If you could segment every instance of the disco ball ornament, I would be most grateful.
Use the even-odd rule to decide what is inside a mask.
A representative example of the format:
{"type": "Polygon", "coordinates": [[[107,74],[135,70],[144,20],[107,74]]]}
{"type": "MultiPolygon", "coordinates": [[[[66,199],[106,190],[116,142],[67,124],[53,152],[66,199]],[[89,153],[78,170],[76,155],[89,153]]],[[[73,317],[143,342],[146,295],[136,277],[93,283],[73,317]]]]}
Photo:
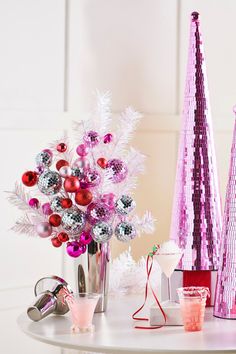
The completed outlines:
{"type": "Polygon", "coordinates": [[[127,195],[123,195],[116,201],[115,205],[115,209],[118,214],[125,215],[129,214],[129,213],[135,209],[136,205],[135,201],[129,196],[127,195]]]}
{"type": "Polygon", "coordinates": [[[50,206],[53,212],[61,212],[63,211],[63,207],[61,203],[62,199],[61,197],[57,196],[53,198],[50,204],[50,206]]]}
{"type": "Polygon", "coordinates": [[[107,242],[111,238],[113,233],[112,228],[109,224],[103,221],[97,223],[92,227],[91,232],[91,233],[93,240],[99,243],[103,243],[107,242]]]}
{"type": "Polygon", "coordinates": [[[135,238],[137,233],[136,234],[136,229],[134,225],[132,223],[128,222],[121,222],[116,226],[115,231],[115,235],[119,241],[126,242],[127,242],[135,238]]]}
{"type": "Polygon", "coordinates": [[[79,178],[83,178],[84,174],[84,170],[82,168],[76,167],[72,167],[71,171],[71,175],[79,178]]]}
{"type": "Polygon", "coordinates": [[[63,228],[64,229],[69,233],[73,235],[75,235],[79,234],[85,225],[86,219],[85,213],[79,209],[75,207],[74,207],[64,211],[62,215],[61,224],[63,228]]]}
{"type": "Polygon", "coordinates": [[[77,241],[71,241],[73,242],[68,242],[67,245],[66,250],[68,255],[74,258],[76,258],[80,256],[82,254],[86,252],[86,246],[81,244],[77,241]]]}
{"type": "Polygon", "coordinates": [[[99,203],[91,203],[87,208],[87,219],[90,224],[93,225],[100,221],[105,221],[105,222],[109,221],[113,213],[109,206],[103,203],[97,202],[99,203]]]}
{"type": "Polygon", "coordinates": [[[86,132],[83,138],[85,145],[91,148],[95,147],[100,141],[100,138],[98,133],[94,131],[90,131],[86,132]]]}
{"type": "Polygon", "coordinates": [[[128,169],[126,165],[122,160],[118,159],[112,159],[107,162],[107,166],[106,169],[108,173],[110,180],[114,183],[119,183],[123,181],[127,176],[128,172],[128,169]]]}
{"type": "Polygon", "coordinates": [[[39,177],[38,182],[38,187],[41,192],[46,195],[53,195],[59,192],[62,186],[62,179],[60,175],[56,172],[54,171],[46,170],[46,171],[42,173],[39,177]]]}
{"type": "Polygon", "coordinates": [[[96,187],[100,184],[101,180],[101,177],[98,171],[94,170],[88,170],[86,173],[84,180],[85,185],[87,185],[87,187],[96,187]]]}
{"type": "Polygon", "coordinates": [[[45,150],[43,151],[38,154],[37,153],[36,160],[36,165],[39,166],[49,167],[52,163],[52,154],[48,152],[50,151],[45,150]]]}

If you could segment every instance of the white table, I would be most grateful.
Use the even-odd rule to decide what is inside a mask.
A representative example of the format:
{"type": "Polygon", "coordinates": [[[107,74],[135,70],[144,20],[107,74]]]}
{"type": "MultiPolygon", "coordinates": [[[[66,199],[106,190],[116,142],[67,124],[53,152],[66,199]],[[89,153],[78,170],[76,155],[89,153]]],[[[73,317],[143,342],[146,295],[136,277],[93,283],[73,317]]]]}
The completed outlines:
{"type": "Polygon", "coordinates": [[[182,327],[166,327],[156,330],[142,330],[133,328],[133,322],[131,315],[143,301],[138,297],[124,296],[114,299],[109,299],[109,307],[106,314],[95,314],[94,321],[96,328],[94,333],[76,334],[70,334],[70,327],[71,325],[69,315],[61,316],[50,316],[39,322],[32,322],[25,313],[20,315],[17,321],[22,331],[36,340],[61,347],[88,351],[110,353],[165,353],[169,352],[182,353],[191,353],[208,352],[217,353],[236,352],[236,321],[219,319],[212,317],[212,309],[207,309],[206,318],[203,331],[199,332],[185,332],[182,327]]]}

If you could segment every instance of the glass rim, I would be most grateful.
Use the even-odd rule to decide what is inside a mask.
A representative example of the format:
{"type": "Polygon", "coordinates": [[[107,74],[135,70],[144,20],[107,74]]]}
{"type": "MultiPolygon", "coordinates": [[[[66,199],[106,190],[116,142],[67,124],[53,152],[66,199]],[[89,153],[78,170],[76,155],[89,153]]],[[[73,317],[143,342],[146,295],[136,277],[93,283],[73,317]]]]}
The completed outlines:
{"type": "Polygon", "coordinates": [[[164,255],[180,255],[184,253],[182,252],[168,252],[164,253],[157,253],[153,255],[155,256],[162,255],[166,256],[164,255]]]}
{"type": "Polygon", "coordinates": [[[208,287],[198,286],[191,286],[187,287],[183,287],[177,288],[177,292],[180,298],[181,296],[184,298],[205,298],[210,297],[210,291],[208,287]]]}

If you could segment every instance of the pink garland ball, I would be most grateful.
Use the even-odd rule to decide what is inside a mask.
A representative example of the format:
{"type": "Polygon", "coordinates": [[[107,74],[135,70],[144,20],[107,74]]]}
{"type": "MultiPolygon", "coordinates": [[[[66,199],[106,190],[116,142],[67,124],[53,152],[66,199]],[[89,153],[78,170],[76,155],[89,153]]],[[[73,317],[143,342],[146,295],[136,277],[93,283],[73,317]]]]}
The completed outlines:
{"type": "Polygon", "coordinates": [[[87,219],[90,224],[93,225],[100,221],[105,221],[105,222],[109,221],[113,213],[109,206],[103,203],[97,202],[99,203],[91,203],[87,208],[87,219]]]}
{"type": "Polygon", "coordinates": [[[80,243],[86,245],[91,243],[93,239],[92,238],[91,234],[89,232],[85,231],[83,231],[80,236],[80,243]]]}
{"type": "Polygon", "coordinates": [[[39,236],[43,238],[49,237],[51,235],[52,231],[52,226],[47,222],[43,222],[39,223],[36,227],[36,230],[39,236]]]}
{"type": "Polygon", "coordinates": [[[52,211],[50,203],[46,203],[42,205],[42,210],[44,215],[51,215],[53,213],[53,209],[52,211]]]}
{"type": "Polygon", "coordinates": [[[96,146],[100,142],[100,138],[98,133],[94,131],[91,130],[91,131],[86,132],[83,138],[84,142],[86,146],[92,148],[96,146]]]}
{"type": "Polygon", "coordinates": [[[108,205],[110,209],[114,209],[115,207],[115,202],[116,198],[115,194],[111,193],[106,193],[108,194],[103,194],[101,198],[101,201],[107,205],[108,205]]]}
{"type": "Polygon", "coordinates": [[[31,198],[28,203],[30,207],[34,209],[38,209],[39,207],[39,200],[36,198],[31,198]]]}
{"type": "Polygon", "coordinates": [[[72,241],[67,243],[66,251],[68,255],[74,258],[76,258],[80,256],[82,254],[86,252],[86,246],[81,244],[80,242],[76,241],[72,241]]]}
{"type": "Polygon", "coordinates": [[[112,142],[113,140],[113,135],[111,133],[107,133],[104,137],[103,140],[104,144],[108,144],[112,142]]]}
{"type": "Polygon", "coordinates": [[[87,158],[81,157],[77,159],[76,159],[74,163],[73,164],[73,168],[76,168],[83,169],[83,171],[85,171],[89,169],[90,165],[89,160],[85,159],[87,158]]]}
{"type": "Polygon", "coordinates": [[[77,146],[76,151],[79,156],[82,157],[86,156],[88,154],[89,150],[88,146],[85,145],[85,144],[81,144],[77,146]]]}
{"type": "Polygon", "coordinates": [[[121,182],[127,177],[128,171],[127,165],[121,160],[119,159],[111,159],[113,160],[109,160],[107,164],[106,170],[108,170],[108,174],[110,175],[110,178],[113,183],[119,183],[121,182]]]}

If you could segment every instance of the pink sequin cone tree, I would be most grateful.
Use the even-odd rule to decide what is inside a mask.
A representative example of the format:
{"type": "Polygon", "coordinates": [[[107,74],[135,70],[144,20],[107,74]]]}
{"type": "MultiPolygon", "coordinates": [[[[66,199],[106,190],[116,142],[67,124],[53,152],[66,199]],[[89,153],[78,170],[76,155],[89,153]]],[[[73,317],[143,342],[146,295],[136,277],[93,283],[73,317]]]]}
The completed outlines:
{"type": "Polygon", "coordinates": [[[219,247],[221,228],[221,207],[218,182],[211,118],[205,62],[202,39],[199,27],[199,13],[193,12],[191,16],[189,53],[187,70],[182,127],[180,134],[180,141],[177,165],[175,192],[172,215],[170,238],[176,242],[184,251],[183,256],[178,266],[179,270],[214,270],[218,269],[219,257],[219,247]]]}
{"type": "MultiPolygon", "coordinates": [[[[231,152],[231,157],[226,195],[224,214],[221,246],[220,255],[220,259],[215,297],[214,312],[215,316],[223,318],[236,319],[236,197],[235,199],[236,193],[236,120],[235,122],[231,152]]],[[[236,105],[234,111],[236,118],[236,105]]]]}

